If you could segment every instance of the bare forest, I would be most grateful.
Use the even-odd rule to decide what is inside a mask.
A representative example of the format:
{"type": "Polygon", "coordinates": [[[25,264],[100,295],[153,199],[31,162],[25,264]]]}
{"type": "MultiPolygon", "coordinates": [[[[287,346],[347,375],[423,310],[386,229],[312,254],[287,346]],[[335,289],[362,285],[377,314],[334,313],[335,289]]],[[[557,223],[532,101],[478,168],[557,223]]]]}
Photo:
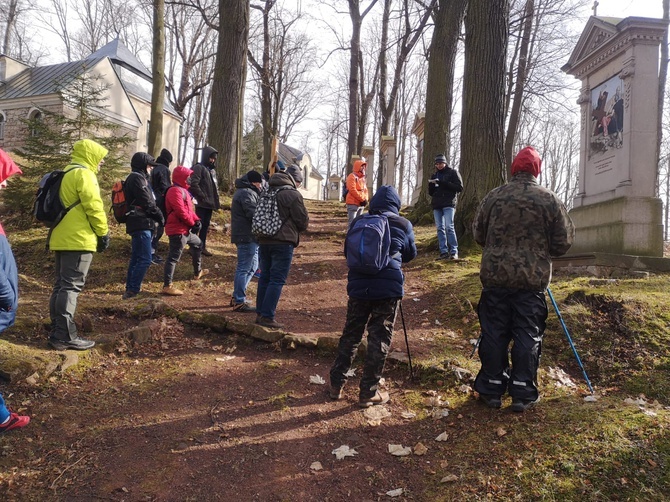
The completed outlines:
{"type": "MultiPolygon", "coordinates": [[[[512,156],[522,146],[534,144],[544,159],[541,183],[553,189],[569,207],[576,190],[578,167],[578,82],[561,72],[593,7],[588,0],[210,0],[127,0],[10,0],[0,5],[0,26],[4,53],[28,64],[79,60],[117,37],[153,72],[154,78],[153,106],[158,110],[164,98],[183,116],[178,163],[191,164],[206,143],[215,146],[221,153],[218,169],[225,190],[242,171],[268,168],[277,140],[309,153],[317,170],[325,177],[346,174],[352,155],[361,155],[363,149],[375,151],[373,187],[386,179],[379,151],[382,136],[396,138],[395,180],[403,201],[422,213],[428,202],[426,183],[435,153],[443,153],[464,177],[465,187],[459,211],[458,233],[466,237],[474,208],[487,191],[505,181],[512,156]],[[425,136],[421,146],[413,130],[418,117],[425,118],[425,136]],[[43,36],[34,37],[36,26],[43,36]]],[[[658,177],[659,196],[667,203],[670,193],[670,135],[662,131],[658,177]]],[[[150,149],[160,150],[159,113],[151,125],[150,149]]],[[[668,129],[666,106],[661,124],[668,129]]]]}

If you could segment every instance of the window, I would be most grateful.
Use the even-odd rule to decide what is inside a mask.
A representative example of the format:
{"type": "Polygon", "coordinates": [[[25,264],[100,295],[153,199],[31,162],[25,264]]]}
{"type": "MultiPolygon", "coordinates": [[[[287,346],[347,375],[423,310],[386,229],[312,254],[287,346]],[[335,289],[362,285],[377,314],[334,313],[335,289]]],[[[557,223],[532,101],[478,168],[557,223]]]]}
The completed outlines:
{"type": "Polygon", "coordinates": [[[37,123],[41,123],[43,119],[43,115],[41,111],[37,110],[33,110],[30,114],[29,118],[35,122],[32,127],[30,131],[31,136],[35,137],[40,135],[40,129],[37,123]]]}
{"type": "Polygon", "coordinates": [[[6,118],[4,114],[5,113],[0,112],[0,140],[4,140],[4,133],[6,118]]]}

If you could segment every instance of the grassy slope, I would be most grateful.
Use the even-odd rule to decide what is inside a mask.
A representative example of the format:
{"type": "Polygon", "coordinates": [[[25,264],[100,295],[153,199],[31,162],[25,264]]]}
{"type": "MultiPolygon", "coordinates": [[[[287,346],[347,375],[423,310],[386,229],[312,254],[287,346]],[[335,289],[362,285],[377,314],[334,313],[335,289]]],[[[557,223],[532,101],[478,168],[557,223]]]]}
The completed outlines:
{"type": "MultiPolygon", "coordinates": [[[[440,484],[440,477],[426,476],[427,489],[435,500],[463,500],[480,498],[484,492],[494,499],[547,500],[664,500],[670,492],[670,457],[669,414],[667,409],[644,410],[623,404],[624,399],[643,393],[650,400],[656,399],[664,406],[670,405],[670,277],[658,274],[646,279],[620,280],[614,283],[594,282],[589,278],[558,275],[551,286],[593,384],[602,397],[595,403],[583,403],[585,384],[555,315],[551,310],[543,351],[540,377],[544,403],[534,411],[521,415],[470,406],[471,398],[450,384],[443,387],[455,414],[464,409],[462,426],[454,431],[459,440],[448,443],[449,470],[458,476],[456,483],[440,484]],[[582,392],[557,388],[546,372],[557,365],[569,373],[582,392]]],[[[448,264],[436,261],[434,229],[430,225],[415,228],[421,254],[407,269],[432,285],[432,294],[443,299],[441,317],[457,337],[441,336],[439,348],[415,362],[424,366],[447,360],[476,373],[479,363],[463,350],[463,341],[477,336],[478,326],[472,305],[476,305],[480,290],[478,275],[479,255],[469,255],[463,262],[448,264]]],[[[49,315],[44,311],[50,288],[52,259],[43,252],[44,228],[23,230],[6,228],[21,268],[22,315],[15,328],[2,335],[0,351],[4,366],[34,368],[26,361],[31,358],[47,363],[52,354],[40,345],[31,356],[28,341],[43,340],[42,321],[49,315]]],[[[104,261],[104,267],[94,266],[87,287],[91,291],[120,293],[127,265],[128,247],[122,227],[114,226],[111,250],[96,259],[104,261]]],[[[80,312],[94,315],[115,305],[94,305],[91,295],[82,295],[80,312]]],[[[423,413],[418,390],[405,396],[408,405],[423,413]]],[[[432,388],[438,376],[424,371],[423,385],[432,388]]],[[[231,246],[222,239],[217,242],[224,253],[232,252],[231,246]]],[[[225,223],[226,216],[217,217],[220,224],[225,223]]]]}

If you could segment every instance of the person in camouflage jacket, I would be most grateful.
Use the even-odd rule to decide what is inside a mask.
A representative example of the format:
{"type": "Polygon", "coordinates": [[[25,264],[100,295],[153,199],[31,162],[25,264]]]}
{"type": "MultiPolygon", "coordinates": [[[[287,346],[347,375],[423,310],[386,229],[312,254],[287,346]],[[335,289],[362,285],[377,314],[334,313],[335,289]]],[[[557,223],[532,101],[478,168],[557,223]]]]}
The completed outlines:
{"type": "Polygon", "coordinates": [[[482,401],[490,407],[499,408],[506,389],[512,398],[512,410],[522,412],[540,399],[536,383],[542,340],[548,313],[544,292],[550,283],[552,271],[552,258],[565,254],[573,243],[574,227],[564,205],[552,191],[538,184],[537,179],[541,171],[541,158],[534,148],[526,147],[517,154],[511,166],[512,177],[508,183],[491,191],[481,203],[473,224],[474,239],[484,248],[480,269],[480,278],[483,288],[478,308],[478,312],[482,333],[479,349],[481,367],[474,386],[482,401]],[[508,358],[508,345],[514,341],[511,353],[512,365],[511,370],[508,358]]]}

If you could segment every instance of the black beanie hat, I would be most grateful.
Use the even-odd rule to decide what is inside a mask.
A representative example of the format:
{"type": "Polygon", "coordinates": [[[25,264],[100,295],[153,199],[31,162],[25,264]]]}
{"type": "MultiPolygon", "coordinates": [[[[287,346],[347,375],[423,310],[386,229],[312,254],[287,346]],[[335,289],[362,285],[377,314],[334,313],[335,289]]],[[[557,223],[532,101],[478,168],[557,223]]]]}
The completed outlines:
{"type": "Polygon", "coordinates": [[[254,170],[250,170],[246,175],[247,179],[250,183],[261,183],[263,179],[262,175],[258,172],[254,170]]]}
{"type": "Polygon", "coordinates": [[[170,151],[164,148],[163,148],[160,153],[159,157],[157,158],[165,160],[168,164],[172,162],[173,160],[173,156],[170,151]]]}

